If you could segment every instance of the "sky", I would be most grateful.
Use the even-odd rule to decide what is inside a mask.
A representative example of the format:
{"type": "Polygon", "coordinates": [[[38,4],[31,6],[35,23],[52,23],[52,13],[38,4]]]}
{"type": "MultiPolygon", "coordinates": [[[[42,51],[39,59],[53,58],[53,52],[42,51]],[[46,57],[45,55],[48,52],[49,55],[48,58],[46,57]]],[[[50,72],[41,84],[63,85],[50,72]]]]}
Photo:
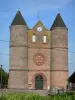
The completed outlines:
{"type": "Polygon", "coordinates": [[[60,13],[68,29],[68,61],[69,73],[69,77],[75,70],[75,44],[74,46],[75,40],[75,0],[0,0],[0,65],[3,65],[3,70],[4,68],[6,72],[9,72],[9,46],[10,36],[10,32],[9,28],[11,24],[14,17],[18,10],[20,10],[29,28],[31,28],[35,25],[38,20],[38,10],[39,12],[39,17],[41,21],[42,21],[46,28],[50,29],[51,26],[58,12],[60,13]],[[4,41],[1,41],[2,40],[4,41]],[[4,42],[5,41],[7,42],[4,42]]]}

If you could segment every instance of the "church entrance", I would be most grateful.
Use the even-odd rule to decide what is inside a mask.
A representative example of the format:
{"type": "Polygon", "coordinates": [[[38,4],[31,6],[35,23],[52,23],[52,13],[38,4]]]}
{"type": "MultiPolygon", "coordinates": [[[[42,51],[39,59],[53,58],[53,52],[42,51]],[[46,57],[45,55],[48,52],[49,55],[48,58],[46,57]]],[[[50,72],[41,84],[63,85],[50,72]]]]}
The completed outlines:
{"type": "Polygon", "coordinates": [[[43,89],[43,77],[39,75],[35,77],[35,89],[43,89]]]}

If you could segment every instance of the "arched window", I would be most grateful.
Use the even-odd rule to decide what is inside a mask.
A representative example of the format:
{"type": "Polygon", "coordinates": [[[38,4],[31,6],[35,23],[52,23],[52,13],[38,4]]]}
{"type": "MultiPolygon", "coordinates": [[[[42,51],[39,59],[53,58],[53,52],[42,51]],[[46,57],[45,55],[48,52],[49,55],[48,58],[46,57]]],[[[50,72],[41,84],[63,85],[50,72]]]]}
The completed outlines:
{"type": "Polygon", "coordinates": [[[45,35],[43,37],[43,43],[46,43],[47,41],[47,39],[45,35]]]}
{"type": "Polygon", "coordinates": [[[36,42],[36,36],[34,35],[32,35],[32,42],[36,42]]]}

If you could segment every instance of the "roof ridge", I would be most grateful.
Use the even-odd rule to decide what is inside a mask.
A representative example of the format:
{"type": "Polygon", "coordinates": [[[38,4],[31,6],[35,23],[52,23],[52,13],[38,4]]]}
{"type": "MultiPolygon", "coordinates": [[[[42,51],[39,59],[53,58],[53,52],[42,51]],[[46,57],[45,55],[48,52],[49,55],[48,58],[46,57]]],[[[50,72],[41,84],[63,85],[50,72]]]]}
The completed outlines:
{"type": "Polygon", "coordinates": [[[42,21],[40,20],[38,20],[34,26],[33,27],[33,28],[39,24],[37,23],[41,23],[44,28],[46,29],[46,28],[42,21]]]}

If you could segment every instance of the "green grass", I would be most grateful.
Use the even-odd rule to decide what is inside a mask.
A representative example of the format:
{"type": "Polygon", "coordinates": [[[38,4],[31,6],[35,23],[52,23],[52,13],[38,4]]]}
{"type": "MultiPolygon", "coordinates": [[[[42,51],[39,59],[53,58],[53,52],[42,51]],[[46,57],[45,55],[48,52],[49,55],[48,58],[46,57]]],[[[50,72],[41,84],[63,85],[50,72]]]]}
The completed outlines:
{"type": "Polygon", "coordinates": [[[0,95],[0,100],[75,100],[75,93],[70,93],[66,94],[68,93],[63,94],[59,94],[52,96],[40,96],[39,94],[35,93],[12,93],[8,94],[3,94],[3,96],[0,95]]]}

